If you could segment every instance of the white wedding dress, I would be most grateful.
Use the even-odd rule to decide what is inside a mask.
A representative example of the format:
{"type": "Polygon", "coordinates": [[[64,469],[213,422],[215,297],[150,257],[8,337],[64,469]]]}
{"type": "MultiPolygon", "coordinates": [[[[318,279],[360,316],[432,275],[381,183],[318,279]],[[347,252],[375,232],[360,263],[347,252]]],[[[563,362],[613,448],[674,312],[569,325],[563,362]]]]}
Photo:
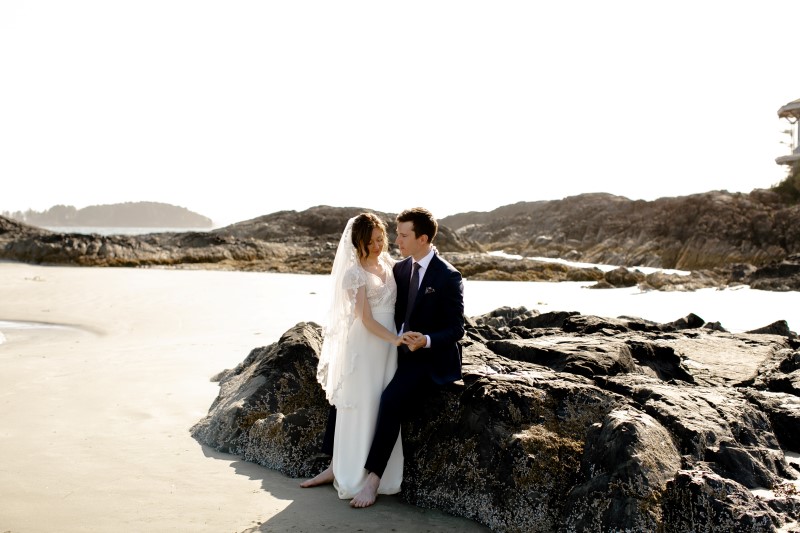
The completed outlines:
{"type": "MultiPolygon", "coordinates": [[[[359,318],[351,324],[347,337],[346,348],[353,369],[343,375],[338,399],[332,463],[335,487],[341,499],[353,498],[364,486],[368,473],[364,467],[375,431],[381,394],[394,375],[397,367],[397,348],[369,332],[359,318]]],[[[397,286],[392,273],[393,260],[385,252],[379,259],[385,274],[385,280],[364,270],[360,265],[352,266],[345,276],[348,286],[366,286],[366,294],[374,319],[395,333],[394,311],[397,294],[397,286]]],[[[403,470],[403,458],[401,440],[399,436],[379,485],[378,494],[394,494],[400,492],[403,470]]]]}

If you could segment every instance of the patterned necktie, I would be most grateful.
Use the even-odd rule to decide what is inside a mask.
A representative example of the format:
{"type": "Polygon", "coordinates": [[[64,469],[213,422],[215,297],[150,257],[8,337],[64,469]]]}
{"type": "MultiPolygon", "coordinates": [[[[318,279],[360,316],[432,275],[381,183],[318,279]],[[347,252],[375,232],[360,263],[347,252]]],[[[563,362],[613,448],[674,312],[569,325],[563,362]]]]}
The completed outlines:
{"type": "Polygon", "coordinates": [[[407,307],[403,328],[404,332],[409,330],[408,325],[412,309],[418,292],[419,284],[419,272],[420,264],[414,261],[413,268],[413,272],[411,278],[409,287],[407,307]]]}

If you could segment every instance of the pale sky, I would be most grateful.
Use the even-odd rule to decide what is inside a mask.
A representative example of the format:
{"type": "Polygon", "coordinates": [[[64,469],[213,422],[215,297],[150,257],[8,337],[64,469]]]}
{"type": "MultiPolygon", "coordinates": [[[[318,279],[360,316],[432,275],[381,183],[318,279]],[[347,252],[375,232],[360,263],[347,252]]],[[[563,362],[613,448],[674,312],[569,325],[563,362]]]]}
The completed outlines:
{"type": "Polygon", "coordinates": [[[3,0],[0,4],[0,211],[141,201],[169,202],[200,213],[223,225],[286,209],[302,210],[316,205],[353,206],[393,212],[422,204],[440,217],[466,211],[486,211],[515,202],[556,199],[587,192],[605,192],[646,200],[720,189],[745,192],[774,185],[786,175],[773,159],[790,151],[781,141],[788,122],[777,118],[777,108],[800,97],[798,60],[800,4],[797,0],[754,2],[706,0],[679,1],[369,1],[3,0]]]}

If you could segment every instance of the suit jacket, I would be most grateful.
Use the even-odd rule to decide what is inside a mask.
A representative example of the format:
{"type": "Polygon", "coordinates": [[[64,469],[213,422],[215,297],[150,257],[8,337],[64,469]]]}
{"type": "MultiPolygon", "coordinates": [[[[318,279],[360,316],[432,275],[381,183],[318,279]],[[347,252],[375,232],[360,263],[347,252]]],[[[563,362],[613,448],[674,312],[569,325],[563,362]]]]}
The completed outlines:
{"type": "MultiPolygon", "coordinates": [[[[408,324],[406,324],[405,331],[416,331],[429,336],[431,342],[430,347],[411,352],[400,350],[397,364],[421,364],[429,367],[430,376],[435,383],[442,384],[451,382],[461,379],[461,348],[458,342],[465,334],[464,324],[463,283],[461,273],[435,253],[429,265],[424,272],[408,324]]],[[[393,265],[393,271],[398,290],[395,312],[395,321],[399,332],[406,314],[409,286],[413,259],[409,257],[393,265]]]]}

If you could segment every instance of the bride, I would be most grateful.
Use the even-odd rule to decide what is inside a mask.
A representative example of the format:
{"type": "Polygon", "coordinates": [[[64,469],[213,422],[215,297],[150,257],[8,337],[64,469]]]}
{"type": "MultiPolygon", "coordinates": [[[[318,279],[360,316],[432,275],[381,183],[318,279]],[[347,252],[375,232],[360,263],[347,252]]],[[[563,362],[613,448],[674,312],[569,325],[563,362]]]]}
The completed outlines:
{"type": "MultiPolygon", "coordinates": [[[[319,475],[302,483],[303,488],[332,482],[341,499],[355,498],[366,483],[368,472],[364,467],[375,430],[381,394],[394,375],[397,365],[397,347],[404,342],[403,336],[398,336],[394,319],[397,288],[392,270],[395,261],[389,256],[386,227],[382,220],[372,213],[362,213],[348,221],[339,243],[331,274],[332,292],[331,304],[325,328],[317,375],[332,406],[323,451],[332,454],[331,465],[319,475]]],[[[398,436],[386,469],[380,480],[378,494],[394,494],[399,492],[402,480],[403,460],[401,440],[398,436]]],[[[361,507],[358,500],[352,500],[351,506],[361,507]]]]}

